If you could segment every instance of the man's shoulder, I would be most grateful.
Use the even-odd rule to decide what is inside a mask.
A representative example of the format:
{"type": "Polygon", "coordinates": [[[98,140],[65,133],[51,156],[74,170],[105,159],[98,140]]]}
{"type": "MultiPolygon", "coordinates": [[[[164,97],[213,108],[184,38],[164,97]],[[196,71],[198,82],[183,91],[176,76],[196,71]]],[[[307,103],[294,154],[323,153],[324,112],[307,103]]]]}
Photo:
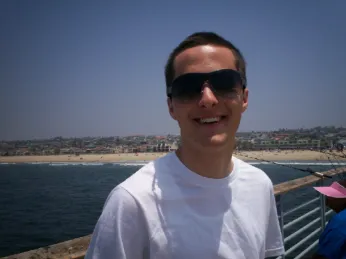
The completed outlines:
{"type": "Polygon", "coordinates": [[[345,258],[340,254],[336,255],[336,253],[343,253],[345,252],[346,244],[346,236],[345,211],[342,211],[331,218],[328,223],[326,227],[322,233],[319,239],[319,246],[317,254],[324,257],[322,258],[345,258]]]}
{"type": "Polygon", "coordinates": [[[151,192],[158,178],[163,182],[168,182],[172,176],[168,173],[170,166],[169,164],[171,160],[171,153],[149,162],[145,165],[138,169],[136,172],[121,183],[118,186],[124,189],[132,195],[135,196],[140,195],[151,192]]]}
{"type": "Polygon", "coordinates": [[[261,169],[252,165],[251,164],[236,157],[234,157],[238,167],[238,172],[239,178],[246,180],[250,182],[251,181],[257,182],[259,184],[263,184],[269,187],[272,187],[272,182],[268,175],[261,169]]]}
{"type": "Polygon", "coordinates": [[[335,215],[335,217],[338,221],[346,223],[346,209],[343,210],[335,215]]]}
{"type": "Polygon", "coordinates": [[[344,210],[338,213],[330,220],[330,224],[329,224],[326,226],[331,225],[328,227],[339,230],[346,238],[346,209],[344,209],[344,210]]]}

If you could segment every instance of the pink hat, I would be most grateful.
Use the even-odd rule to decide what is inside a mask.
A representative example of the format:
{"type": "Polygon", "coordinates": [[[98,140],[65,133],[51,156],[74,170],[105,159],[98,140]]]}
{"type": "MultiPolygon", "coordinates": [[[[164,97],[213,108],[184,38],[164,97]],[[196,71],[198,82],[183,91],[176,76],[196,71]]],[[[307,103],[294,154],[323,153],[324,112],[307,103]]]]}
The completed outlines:
{"type": "Polygon", "coordinates": [[[327,187],[312,187],[316,190],[322,194],[329,197],[338,198],[346,198],[346,188],[341,185],[337,182],[333,182],[333,184],[327,187]]]}

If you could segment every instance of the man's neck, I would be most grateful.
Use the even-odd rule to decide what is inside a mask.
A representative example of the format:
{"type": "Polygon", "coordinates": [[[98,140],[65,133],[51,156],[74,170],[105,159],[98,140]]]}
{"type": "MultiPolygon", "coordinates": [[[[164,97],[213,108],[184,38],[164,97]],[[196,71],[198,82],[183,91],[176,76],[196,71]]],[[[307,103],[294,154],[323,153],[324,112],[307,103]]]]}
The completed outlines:
{"type": "Polygon", "coordinates": [[[224,152],[206,153],[201,149],[195,150],[194,148],[190,148],[186,145],[182,145],[177,151],[176,153],[178,157],[184,165],[192,171],[202,176],[210,178],[220,179],[228,176],[233,169],[232,157],[233,149],[228,150],[227,152],[223,151],[224,152]]]}

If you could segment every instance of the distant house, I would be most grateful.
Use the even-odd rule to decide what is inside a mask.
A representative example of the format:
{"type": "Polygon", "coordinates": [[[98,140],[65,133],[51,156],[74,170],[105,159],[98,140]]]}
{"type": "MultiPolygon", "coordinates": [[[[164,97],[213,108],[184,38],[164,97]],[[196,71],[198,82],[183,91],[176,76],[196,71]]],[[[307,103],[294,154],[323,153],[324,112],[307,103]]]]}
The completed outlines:
{"type": "Polygon", "coordinates": [[[65,154],[65,155],[69,154],[73,154],[73,150],[70,148],[63,148],[61,149],[60,150],[60,154],[65,154]]]}
{"type": "Polygon", "coordinates": [[[337,144],[340,144],[344,146],[345,149],[346,147],[346,139],[342,139],[338,141],[337,144]]]}
{"type": "Polygon", "coordinates": [[[286,139],[290,137],[292,135],[290,134],[275,134],[275,138],[278,140],[282,139],[286,139]]]}
{"type": "Polygon", "coordinates": [[[256,141],[253,146],[253,149],[259,150],[276,149],[309,149],[314,148],[312,149],[320,148],[320,140],[300,139],[296,141],[282,140],[269,139],[265,139],[265,140],[256,141]]]}
{"type": "Polygon", "coordinates": [[[170,147],[170,151],[176,151],[178,148],[178,143],[177,142],[173,142],[173,143],[170,147]]]}

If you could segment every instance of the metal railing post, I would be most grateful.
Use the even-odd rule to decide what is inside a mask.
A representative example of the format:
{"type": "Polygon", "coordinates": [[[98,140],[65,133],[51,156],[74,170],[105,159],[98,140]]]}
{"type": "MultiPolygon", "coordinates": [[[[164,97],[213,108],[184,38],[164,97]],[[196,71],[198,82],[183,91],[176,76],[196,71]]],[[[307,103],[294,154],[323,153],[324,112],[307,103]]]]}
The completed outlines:
{"type": "MultiPolygon", "coordinates": [[[[283,208],[282,195],[279,195],[275,196],[277,206],[279,221],[282,237],[283,243],[284,241],[284,215],[283,208]]],[[[279,258],[285,259],[285,255],[283,255],[279,258]]]]}
{"type": "MultiPolygon", "coordinates": [[[[326,209],[325,200],[325,196],[321,194],[318,195],[320,195],[320,199],[321,215],[321,227],[322,231],[324,230],[326,223],[326,215],[325,217],[326,209]]],[[[320,184],[322,187],[324,182],[323,179],[320,180],[320,184]]]]}

